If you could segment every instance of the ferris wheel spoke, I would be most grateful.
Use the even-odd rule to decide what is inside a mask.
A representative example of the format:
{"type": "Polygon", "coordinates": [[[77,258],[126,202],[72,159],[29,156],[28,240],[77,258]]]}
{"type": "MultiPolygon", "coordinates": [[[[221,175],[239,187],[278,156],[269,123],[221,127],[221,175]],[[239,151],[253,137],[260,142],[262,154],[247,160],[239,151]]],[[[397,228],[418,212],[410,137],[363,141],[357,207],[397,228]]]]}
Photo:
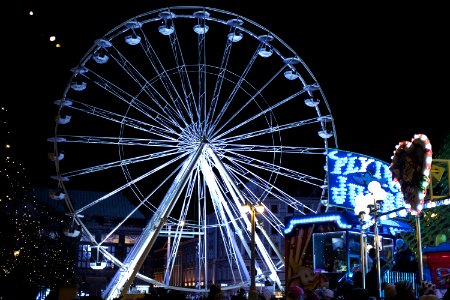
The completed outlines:
{"type": "Polygon", "coordinates": [[[169,40],[171,47],[175,64],[177,67],[181,85],[181,90],[183,93],[182,100],[184,100],[184,104],[187,109],[186,110],[190,118],[191,122],[194,121],[194,111],[198,113],[197,103],[195,100],[194,92],[192,88],[186,65],[184,61],[183,52],[180,44],[178,38],[176,28],[173,33],[169,35],[169,40]]]}
{"type": "MultiPolygon", "coordinates": [[[[211,186],[210,191],[216,217],[220,224],[219,229],[221,233],[222,241],[225,246],[226,255],[230,270],[236,269],[240,272],[237,274],[242,274],[243,262],[242,256],[240,252],[234,251],[238,248],[235,244],[234,233],[234,229],[231,228],[232,223],[229,219],[229,215],[230,211],[228,205],[223,196],[223,190],[219,188],[219,185],[216,180],[214,184],[210,181],[209,185],[207,186],[211,186]],[[228,215],[227,217],[226,211],[228,211],[228,215]]],[[[232,276],[235,277],[234,271],[232,276]]],[[[240,275],[241,281],[242,279],[242,275],[240,275]]],[[[208,175],[207,178],[211,178],[208,175]]],[[[213,176],[211,175],[212,171],[209,175],[213,176]]]]}
{"type": "Polygon", "coordinates": [[[130,158],[126,158],[116,161],[88,167],[71,171],[66,172],[62,172],[61,175],[68,178],[79,176],[87,174],[94,172],[98,172],[107,170],[111,168],[116,168],[121,167],[132,164],[140,163],[145,161],[169,157],[167,156],[179,154],[177,149],[172,149],[170,150],[162,151],[136,157],[130,158]]]}
{"type": "MultiPolygon", "coordinates": [[[[279,132],[285,130],[292,129],[297,127],[304,126],[320,122],[315,117],[314,119],[304,120],[293,122],[288,124],[278,125],[266,128],[256,131],[245,133],[239,135],[223,138],[222,137],[221,142],[229,143],[259,136],[268,134],[272,134],[275,132],[279,132]]],[[[252,120],[248,120],[244,123],[248,123],[252,120]]],[[[239,125],[240,128],[243,125],[239,125]]],[[[238,127],[232,128],[237,129],[238,127]]],[[[232,130],[227,131],[231,132],[232,130]]]]}
{"type": "MultiPolygon", "coordinates": [[[[240,182],[242,186],[246,189],[249,194],[254,196],[255,202],[258,202],[260,198],[253,194],[253,192],[249,189],[247,185],[249,182],[253,184],[262,190],[268,193],[268,195],[279,201],[284,203],[291,207],[296,211],[301,212],[305,210],[311,213],[318,213],[291,195],[287,193],[275,185],[258,176],[257,174],[243,175],[243,172],[231,165],[227,165],[230,171],[232,171],[235,176],[236,180],[240,182]],[[242,181],[246,178],[246,182],[242,181]]],[[[276,221],[271,224],[278,224],[278,222],[276,221]]],[[[275,225],[278,229],[281,226],[275,225]]]]}
{"type": "Polygon", "coordinates": [[[141,203],[137,205],[113,228],[107,233],[103,239],[98,245],[100,246],[107,242],[108,239],[122,227],[125,223],[127,221],[136,213],[138,212],[141,207],[144,203],[145,202],[141,202],[141,203]]]}
{"type": "Polygon", "coordinates": [[[211,127],[209,131],[211,132],[215,131],[215,129],[221,121],[225,113],[228,109],[228,108],[231,104],[235,96],[242,84],[245,80],[245,77],[248,73],[256,60],[257,56],[256,52],[249,61],[245,69],[238,79],[233,88],[230,94],[224,102],[224,103],[219,112],[219,113],[213,122],[211,127]]]}
{"type": "MultiPolygon", "coordinates": [[[[260,177],[254,173],[249,173],[245,175],[242,170],[237,169],[232,166],[227,165],[227,168],[235,174],[235,179],[247,190],[248,194],[253,196],[254,202],[258,202],[261,198],[261,195],[254,195],[252,191],[248,188],[246,183],[250,182],[266,193],[267,193],[267,197],[270,197],[286,204],[296,210],[301,212],[305,211],[313,213],[316,213],[316,211],[308,206],[303,204],[300,199],[289,194],[273,184],[260,177]],[[243,182],[244,178],[247,182],[243,182]]],[[[278,224],[276,222],[271,224],[278,224]]]]}
{"type": "MultiPolygon", "coordinates": [[[[273,82],[274,78],[278,77],[281,72],[285,69],[284,65],[278,72],[274,74],[272,78],[267,81],[258,91],[251,96],[249,100],[248,100],[238,108],[234,114],[224,122],[222,123],[220,127],[216,129],[214,128],[217,126],[213,126],[216,135],[224,129],[227,125],[238,117],[244,110],[249,104],[253,103],[253,102],[257,96],[261,95],[261,94],[267,86],[268,86],[273,82]]],[[[222,111],[225,111],[229,104],[227,104],[223,109],[222,111]]],[[[218,117],[216,124],[220,121],[218,117]]]]}
{"type": "Polygon", "coordinates": [[[259,145],[253,144],[249,145],[241,144],[232,144],[224,143],[222,148],[220,144],[215,144],[215,148],[225,151],[238,152],[248,153],[252,152],[271,153],[279,153],[302,154],[320,154],[324,155],[326,151],[326,148],[319,148],[303,146],[290,146],[282,145],[278,146],[274,145],[259,145]]]}
{"type": "Polygon", "coordinates": [[[237,153],[234,153],[236,157],[227,157],[226,159],[233,163],[237,168],[243,172],[255,175],[256,173],[249,168],[257,169],[276,174],[299,181],[308,183],[312,185],[321,186],[321,182],[323,185],[323,179],[322,179],[306,174],[281,166],[274,166],[273,163],[265,161],[248,156],[237,153]]]}
{"type": "MultiPolygon", "coordinates": [[[[198,120],[206,121],[206,65],[207,61],[206,54],[206,33],[197,32],[197,67],[198,65],[197,78],[198,89],[197,102],[198,100],[197,114],[198,120]]],[[[197,24],[203,28],[206,28],[205,19],[203,17],[198,19],[199,24],[197,24]]]]}
{"type": "Polygon", "coordinates": [[[226,45],[224,49],[224,52],[222,56],[221,65],[220,65],[212,96],[211,97],[211,103],[208,110],[208,114],[206,118],[205,124],[207,124],[206,130],[209,135],[214,128],[214,126],[210,126],[211,120],[215,120],[214,119],[219,101],[218,101],[222,91],[222,86],[225,78],[225,74],[227,70],[227,65],[230,58],[231,51],[233,42],[227,39],[226,45]]]}
{"type": "MultiPolygon", "coordinates": [[[[262,117],[266,118],[267,116],[272,114],[274,109],[281,106],[281,105],[290,101],[295,98],[299,95],[303,93],[303,90],[296,93],[295,93],[281,101],[276,104],[270,106],[270,107],[260,111],[260,112],[247,119],[243,122],[235,126],[220,134],[213,136],[215,137],[211,140],[217,140],[241,127],[246,125],[252,121],[262,117]]],[[[283,127],[287,128],[292,128],[298,126],[303,125],[303,123],[308,124],[311,122],[319,122],[316,117],[316,119],[307,120],[303,121],[295,122],[290,126],[288,124],[283,127]]],[[[267,128],[271,130],[272,127],[267,128]]]]}
{"type": "Polygon", "coordinates": [[[171,160],[137,177],[132,180],[99,198],[80,208],[76,209],[76,214],[80,214],[81,213],[87,209],[103,201],[123,190],[131,185],[136,184],[136,183],[161,170],[173,163],[177,161],[181,158],[185,156],[187,154],[183,154],[178,157],[174,158],[171,160]]]}
{"type": "MultiPolygon", "coordinates": [[[[256,186],[261,190],[267,191],[268,193],[272,193],[272,190],[277,188],[261,178],[252,176],[242,176],[241,177],[242,173],[238,173],[236,169],[231,169],[235,175],[234,179],[235,178],[245,190],[247,195],[251,195],[251,198],[247,199],[249,200],[253,199],[255,203],[259,202],[261,195],[255,195],[251,188],[248,187],[249,183],[256,186]],[[245,181],[242,180],[245,179],[245,181]]],[[[272,228],[277,228],[277,231],[282,232],[282,228],[284,228],[284,223],[268,208],[266,213],[262,215],[262,219],[263,218],[268,221],[272,228]]],[[[287,194],[283,195],[286,199],[287,194]]],[[[240,214],[240,212],[237,213],[240,214]]]]}
{"type": "Polygon", "coordinates": [[[125,73],[135,80],[139,87],[145,91],[149,88],[151,88],[150,94],[155,93],[160,96],[160,99],[170,99],[171,102],[165,101],[164,110],[173,117],[172,118],[176,125],[175,118],[183,119],[182,112],[186,110],[186,108],[178,92],[158,57],[158,55],[151,45],[146,35],[141,30],[144,40],[140,45],[147,59],[148,60],[158,76],[156,77],[163,86],[167,96],[165,97],[153,87],[154,83],[150,84],[150,80],[145,77],[139,70],[139,67],[135,65],[129,60],[118,49],[116,52],[117,56],[112,56],[125,73]]]}
{"type": "Polygon", "coordinates": [[[192,193],[194,185],[195,179],[191,177],[188,184],[188,190],[183,201],[180,216],[177,223],[173,223],[176,227],[175,233],[171,231],[171,224],[167,226],[169,230],[168,233],[169,240],[168,243],[170,243],[170,238],[172,237],[174,238],[173,243],[168,245],[170,251],[170,255],[167,259],[167,266],[166,270],[164,284],[170,284],[170,280],[171,276],[177,257],[178,250],[181,240],[186,233],[183,229],[189,209],[190,203],[192,197],[192,193]]]}
{"type": "MultiPolygon", "coordinates": [[[[134,109],[142,114],[146,118],[148,118],[161,126],[161,127],[169,129],[174,126],[176,127],[180,126],[171,110],[167,107],[167,103],[161,94],[153,87],[152,82],[147,82],[143,85],[141,87],[137,94],[133,95],[103,78],[99,76],[100,81],[91,79],[99,87],[113,95],[124,103],[129,105],[129,107],[134,109]],[[146,103],[149,99],[158,109],[158,110],[146,103]]],[[[88,110],[92,112],[92,109],[88,110]]]]}
{"type": "MultiPolygon", "coordinates": [[[[183,84],[181,90],[182,96],[176,87],[167,69],[163,65],[163,64],[159,58],[157,53],[152,46],[146,35],[145,38],[143,49],[147,57],[155,70],[159,74],[158,77],[160,82],[164,87],[167,97],[164,98],[170,99],[174,113],[183,121],[187,115],[191,123],[194,119],[190,101],[186,97],[189,92],[185,91],[190,88],[190,85],[183,84]]],[[[180,79],[183,83],[186,83],[186,67],[183,61],[177,60],[175,61],[176,67],[172,70],[179,75],[180,79]]],[[[171,39],[170,43],[173,48],[178,43],[178,39],[171,39]]],[[[176,35],[175,31],[172,35],[176,35]]]]}
{"type": "Polygon", "coordinates": [[[107,110],[87,104],[72,100],[73,104],[70,108],[77,111],[96,117],[132,128],[140,131],[153,133],[164,137],[168,139],[175,139],[173,135],[178,134],[172,128],[163,123],[159,121],[158,116],[154,118],[147,115],[147,117],[154,122],[154,124],[150,124],[146,122],[119,114],[112,111],[107,110]]]}
{"type": "MultiPolygon", "coordinates": [[[[152,213],[156,213],[158,207],[154,205],[151,201],[156,194],[160,191],[164,192],[162,186],[168,183],[172,184],[176,181],[175,177],[179,174],[183,164],[178,164],[180,165],[175,166],[171,172],[171,173],[167,175],[164,179],[162,179],[160,184],[158,185],[150,192],[146,196],[142,196],[138,197],[139,201],[149,208],[152,213]]],[[[180,219],[170,215],[166,217],[172,223],[176,224],[180,223],[180,219]]],[[[162,165],[162,170],[166,169],[169,165],[176,161],[174,160],[167,162],[163,167],[162,165]]],[[[136,183],[133,178],[129,177],[131,179],[128,181],[134,185],[136,183]]],[[[186,197],[192,197],[192,190],[186,194],[186,197]]],[[[159,171],[159,169],[152,169],[155,171],[159,171]]],[[[187,153],[184,154],[187,155],[187,153]]],[[[187,226],[184,227],[187,228],[187,226]]]]}
{"type": "MultiPolygon", "coordinates": [[[[132,106],[146,115],[151,116],[143,108],[147,109],[157,116],[155,118],[163,116],[165,119],[160,121],[168,124],[172,124],[172,126],[180,126],[178,122],[176,121],[175,110],[172,106],[169,106],[163,95],[153,86],[155,83],[147,79],[143,78],[141,83],[134,75],[134,82],[139,88],[138,93],[133,96],[118,85],[107,79],[100,74],[93,71],[90,72],[81,74],[81,76],[88,80],[101,89],[109,93],[125,103],[129,103],[131,108],[132,106]],[[147,105],[143,105],[141,101],[137,100],[139,97],[143,99],[145,95],[145,99],[149,99],[159,108],[159,112],[147,105]]],[[[116,59],[115,61],[126,71],[129,69],[125,67],[127,62],[120,62],[116,59]]],[[[131,87],[127,87],[127,90],[131,90],[131,87]]],[[[131,76],[133,74],[127,74],[131,76]]]]}
{"type": "MultiPolygon", "coordinates": [[[[57,136],[58,142],[61,143],[68,143],[91,144],[113,145],[132,146],[160,147],[165,147],[169,148],[180,147],[176,144],[180,141],[172,140],[152,139],[136,138],[112,137],[90,136],[82,136],[64,135],[62,134],[57,136]]],[[[52,140],[55,138],[51,138],[48,140],[52,140]]]]}
{"type": "Polygon", "coordinates": [[[175,67],[172,69],[174,73],[178,74],[181,86],[178,90],[174,82],[169,74],[168,70],[164,68],[163,64],[159,58],[157,53],[151,45],[147,35],[145,35],[145,52],[148,56],[155,70],[161,75],[160,77],[163,84],[169,97],[177,108],[180,113],[179,116],[183,119],[182,115],[186,115],[188,118],[190,123],[194,121],[194,111],[196,111],[197,103],[194,96],[187,69],[184,61],[182,49],[177,36],[177,31],[173,25],[173,31],[169,36],[169,41],[175,63],[175,67]],[[182,95],[181,95],[179,90],[181,90],[182,95]]]}
{"type": "MultiPolygon", "coordinates": [[[[259,235],[255,235],[255,241],[257,248],[258,246],[259,251],[258,253],[262,261],[267,268],[271,270],[271,272],[276,272],[276,268],[274,263],[263,244],[261,239],[259,235]]],[[[233,190],[239,194],[243,197],[241,193],[236,188],[237,186],[231,181],[229,181],[231,178],[229,174],[226,170],[226,168],[219,168],[225,182],[228,182],[229,187],[231,187],[230,191],[233,190]]],[[[217,157],[211,149],[208,149],[208,153],[213,160],[217,167],[221,165],[221,164],[217,157]]],[[[244,220],[248,228],[250,228],[250,221],[248,217],[241,218],[244,220]]],[[[205,167],[201,168],[206,171],[208,169],[208,165],[205,163],[201,164],[205,167]]],[[[260,274],[262,273],[261,269],[258,267],[259,263],[256,267],[257,267],[257,273],[260,274]]],[[[213,188],[218,186],[212,183],[210,179],[211,184],[207,186],[211,186],[213,188]]],[[[206,176],[206,178],[210,178],[210,176],[206,176]]],[[[216,194],[220,194],[218,191],[216,194]]],[[[236,200],[235,203],[239,203],[236,200]]],[[[265,236],[268,237],[268,235],[265,236]]],[[[263,230],[265,229],[260,229],[263,230]]]]}
{"type": "MultiPolygon", "coordinates": [[[[230,231],[229,222],[232,226],[245,247],[248,255],[250,254],[250,250],[248,247],[239,225],[237,220],[240,220],[240,211],[235,209],[233,214],[232,206],[236,207],[236,205],[231,205],[239,200],[227,201],[225,198],[226,183],[221,184],[218,178],[213,173],[211,165],[203,158],[201,163],[202,171],[206,174],[205,178],[207,182],[215,210],[216,217],[221,224],[226,227],[227,234],[221,236],[223,237],[225,245],[235,250],[232,252],[228,253],[228,262],[232,265],[231,270],[237,270],[240,278],[250,278],[247,269],[246,271],[244,260],[242,255],[235,243],[234,234],[230,231]]],[[[224,232],[222,226],[219,226],[219,231],[224,232]]]]}

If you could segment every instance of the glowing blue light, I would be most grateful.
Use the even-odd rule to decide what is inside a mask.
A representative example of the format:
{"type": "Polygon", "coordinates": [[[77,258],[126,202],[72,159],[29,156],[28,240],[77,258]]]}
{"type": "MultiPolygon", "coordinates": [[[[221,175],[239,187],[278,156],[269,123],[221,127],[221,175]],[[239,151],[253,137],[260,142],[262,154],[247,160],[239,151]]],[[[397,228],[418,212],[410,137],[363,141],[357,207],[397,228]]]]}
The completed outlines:
{"type": "Polygon", "coordinates": [[[392,173],[390,170],[390,164],[371,157],[351,152],[334,149],[329,149],[327,155],[327,162],[329,169],[328,175],[329,183],[329,204],[335,206],[342,207],[354,210],[356,203],[357,195],[361,194],[365,195],[369,193],[368,188],[369,183],[375,181],[379,183],[382,189],[386,191],[385,198],[380,212],[388,212],[404,206],[404,199],[398,182],[392,180],[392,173]]]}
{"type": "Polygon", "coordinates": [[[427,202],[424,206],[425,209],[429,208],[433,208],[438,206],[449,205],[450,203],[450,198],[445,198],[447,199],[438,200],[440,201],[427,202]]]}
{"type": "Polygon", "coordinates": [[[347,224],[340,214],[330,214],[328,215],[317,215],[295,219],[290,220],[290,221],[287,227],[285,229],[283,233],[288,234],[294,229],[296,225],[305,224],[319,223],[330,222],[336,222],[339,227],[343,229],[349,229],[353,226],[351,224],[347,224]]]}

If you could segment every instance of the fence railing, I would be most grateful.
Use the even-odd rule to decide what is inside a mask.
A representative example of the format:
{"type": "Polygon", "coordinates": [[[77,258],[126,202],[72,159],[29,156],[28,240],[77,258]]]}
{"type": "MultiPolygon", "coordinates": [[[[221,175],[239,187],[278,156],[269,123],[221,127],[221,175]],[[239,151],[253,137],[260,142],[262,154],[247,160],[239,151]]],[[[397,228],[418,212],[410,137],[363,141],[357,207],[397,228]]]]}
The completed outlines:
{"type": "Polygon", "coordinates": [[[382,283],[386,283],[395,284],[400,281],[408,281],[412,283],[415,290],[416,297],[418,297],[419,288],[419,284],[417,281],[417,274],[414,272],[404,272],[388,270],[382,275],[381,281],[382,283]]]}

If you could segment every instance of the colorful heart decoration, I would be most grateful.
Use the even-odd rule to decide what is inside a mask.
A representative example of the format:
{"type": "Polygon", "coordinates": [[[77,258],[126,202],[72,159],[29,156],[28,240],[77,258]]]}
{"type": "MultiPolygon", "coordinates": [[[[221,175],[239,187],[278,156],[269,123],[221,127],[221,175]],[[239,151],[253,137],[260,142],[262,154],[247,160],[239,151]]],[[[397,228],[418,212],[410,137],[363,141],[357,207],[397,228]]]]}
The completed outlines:
{"type": "Polygon", "coordinates": [[[424,200],[429,182],[429,177],[432,159],[432,150],[431,143],[425,134],[416,134],[411,141],[401,141],[396,147],[390,167],[393,176],[393,180],[399,182],[404,198],[405,205],[412,214],[419,214],[423,208],[424,200]]]}

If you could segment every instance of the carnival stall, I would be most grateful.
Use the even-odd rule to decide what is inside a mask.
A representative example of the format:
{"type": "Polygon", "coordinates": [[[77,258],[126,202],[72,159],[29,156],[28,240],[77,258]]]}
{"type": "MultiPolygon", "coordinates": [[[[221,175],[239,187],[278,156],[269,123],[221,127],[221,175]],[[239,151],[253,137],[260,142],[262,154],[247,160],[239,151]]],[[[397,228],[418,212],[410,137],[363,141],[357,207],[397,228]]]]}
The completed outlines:
{"type": "MultiPolygon", "coordinates": [[[[360,222],[359,217],[355,213],[346,211],[335,211],[312,216],[303,216],[293,217],[288,220],[285,232],[286,242],[285,246],[286,256],[286,286],[298,285],[306,289],[314,289],[333,286],[339,282],[353,277],[354,272],[361,266],[360,222]]],[[[395,241],[395,233],[410,231],[414,229],[405,222],[391,220],[380,221],[379,234],[380,258],[387,262],[392,261],[395,241]]],[[[365,234],[367,245],[372,248],[376,238],[373,231],[369,228],[365,234]]]]}

